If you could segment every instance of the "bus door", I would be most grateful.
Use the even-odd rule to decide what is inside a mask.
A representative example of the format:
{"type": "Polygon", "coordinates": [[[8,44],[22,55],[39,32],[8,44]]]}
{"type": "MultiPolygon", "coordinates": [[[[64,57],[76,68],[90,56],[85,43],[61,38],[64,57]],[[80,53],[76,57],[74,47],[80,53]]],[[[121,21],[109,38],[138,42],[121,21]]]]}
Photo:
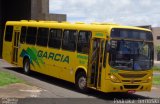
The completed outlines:
{"type": "Polygon", "coordinates": [[[18,49],[19,49],[19,45],[21,45],[19,44],[20,32],[19,28],[16,28],[16,27],[14,28],[14,33],[13,33],[13,57],[12,57],[12,62],[13,64],[17,64],[18,63],[18,49]],[[16,29],[15,29],[16,28],[16,29]]]}
{"type": "Polygon", "coordinates": [[[92,40],[91,41],[90,48],[88,65],[87,76],[87,85],[88,87],[92,87],[98,89],[101,87],[101,77],[102,73],[101,75],[102,69],[103,51],[104,47],[103,49],[104,45],[103,47],[104,43],[104,40],[102,39],[96,38],[92,40]]]}

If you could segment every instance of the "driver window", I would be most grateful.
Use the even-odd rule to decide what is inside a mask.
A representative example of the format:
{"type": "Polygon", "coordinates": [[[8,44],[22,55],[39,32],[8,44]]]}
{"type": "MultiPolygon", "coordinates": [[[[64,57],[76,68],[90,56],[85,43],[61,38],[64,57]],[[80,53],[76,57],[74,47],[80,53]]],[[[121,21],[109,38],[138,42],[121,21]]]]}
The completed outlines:
{"type": "Polygon", "coordinates": [[[142,51],[143,53],[143,55],[148,56],[149,52],[148,54],[148,47],[149,49],[148,45],[145,44],[142,51]]]}

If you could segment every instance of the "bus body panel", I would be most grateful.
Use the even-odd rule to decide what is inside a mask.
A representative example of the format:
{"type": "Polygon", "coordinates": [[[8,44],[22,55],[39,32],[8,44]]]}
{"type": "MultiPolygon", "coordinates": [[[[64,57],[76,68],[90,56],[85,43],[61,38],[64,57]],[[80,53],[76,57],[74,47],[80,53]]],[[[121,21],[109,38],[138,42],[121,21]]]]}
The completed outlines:
{"type": "Polygon", "coordinates": [[[3,47],[2,58],[7,61],[7,62],[12,63],[12,53],[13,55],[12,50],[12,42],[3,42],[3,47]]]}
{"type": "MultiPolygon", "coordinates": [[[[70,52],[62,50],[47,48],[37,46],[29,45],[22,45],[20,46],[24,48],[22,48],[20,49],[20,53],[25,50],[25,51],[29,50],[27,49],[36,50],[36,57],[40,60],[36,63],[37,62],[32,59],[30,60],[34,63],[32,64],[31,65],[31,70],[38,72],[43,73],[47,75],[53,76],[57,78],[63,79],[68,81],[73,82],[75,81],[75,75],[77,68],[77,65],[82,66],[84,67],[78,67],[79,68],[86,68],[88,63],[88,56],[83,54],[78,54],[78,55],[74,52],[70,52]]],[[[17,64],[21,66],[23,61],[21,61],[17,64]]],[[[19,56],[20,59],[23,60],[23,59],[23,57],[19,56]]]]}
{"type": "MultiPolygon", "coordinates": [[[[48,47],[44,47],[36,45],[31,45],[24,43],[19,45],[18,52],[18,60],[17,64],[13,64],[20,67],[23,67],[23,63],[24,57],[28,57],[30,60],[30,66],[31,70],[44,74],[58,78],[71,82],[75,83],[75,77],[76,71],[79,69],[83,69],[87,74],[88,70],[88,65],[89,55],[85,54],[79,53],[76,51],[73,52],[62,49],[63,48],[57,49],[48,47]]],[[[142,82],[148,78],[146,77],[152,76],[152,70],[139,72],[120,70],[113,69],[109,64],[109,53],[107,53],[106,62],[106,67],[103,66],[101,72],[100,83],[100,87],[96,88],[98,90],[104,92],[127,92],[128,90],[143,91],[150,91],[151,89],[152,83],[151,81],[147,82],[142,82]],[[143,78],[136,79],[136,77],[132,83],[132,80],[130,78],[126,78],[120,77],[119,73],[140,74],[145,74],[147,75],[143,78]],[[110,77],[113,73],[121,82],[120,83],[116,83],[111,81],[110,77]],[[135,89],[128,89],[124,88],[125,83],[127,85],[139,85],[139,87],[135,89]],[[131,80],[130,82],[126,83],[122,82],[122,80],[131,80]],[[142,80],[141,82],[137,83],[134,82],[136,80],[142,80]]],[[[78,32],[81,30],[87,31],[91,31],[92,35],[91,39],[98,39],[106,41],[106,40],[110,40],[111,29],[114,28],[122,28],[127,29],[125,28],[141,30],[145,31],[149,31],[150,30],[134,27],[129,26],[111,25],[98,25],[76,24],[57,23],[53,23],[45,22],[47,23],[39,22],[17,22],[11,21],[6,23],[6,27],[11,25],[13,26],[15,30],[19,28],[19,30],[22,26],[31,27],[42,27],[51,29],[52,28],[66,30],[66,29],[71,30],[77,30],[78,32]]],[[[12,63],[13,53],[14,36],[13,34],[12,41],[10,42],[5,41],[5,37],[4,35],[3,48],[3,52],[2,56],[7,62],[12,63]]],[[[93,88],[93,87],[88,86],[88,87],[93,88]]],[[[14,35],[14,30],[13,33],[14,35]]],[[[104,46],[103,49],[105,48],[104,46]]]]}

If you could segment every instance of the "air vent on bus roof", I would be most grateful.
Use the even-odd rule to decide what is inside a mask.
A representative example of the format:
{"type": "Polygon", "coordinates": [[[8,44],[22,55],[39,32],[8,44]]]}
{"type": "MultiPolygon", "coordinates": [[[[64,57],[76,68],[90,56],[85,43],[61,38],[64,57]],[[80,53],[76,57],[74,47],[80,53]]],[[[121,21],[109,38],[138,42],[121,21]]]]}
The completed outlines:
{"type": "Polygon", "coordinates": [[[46,22],[44,21],[37,21],[40,22],[46,22]]]}
{"type": "Polygon", "coordinates": [[[105,22],[107,23],[101,23],[101,25],[117,25],[119,24],[113,23],[105,22]]]}
{"type": "Polygon", "coordinates": [[[19,20],[22,22],[28,22],[28,20],[19,20]]]}
{"type": "Polygon", "coordinates": [[[90,24],[95,25],[100,25],[100,23],[98,22],[93,22],[90,24]]]}
{"type": "Polygon", "coordinates": [[[75,22],[75,24],[86,24],[83,22],[75,22]]]}
{"type": "Polygon", "coordinates": [[[38,22],[35,20],[29,20],[29,22],[38,22]]]}
{"type": "Polygon", "coordinates": [[[58,23],[58,21],[44,21],[47,23],[58,23]]]}
{"type": "Polygon", "coordinates": [[[63,23],[70,24],[70,22],[64,21],[60,22],[63,23]]]}

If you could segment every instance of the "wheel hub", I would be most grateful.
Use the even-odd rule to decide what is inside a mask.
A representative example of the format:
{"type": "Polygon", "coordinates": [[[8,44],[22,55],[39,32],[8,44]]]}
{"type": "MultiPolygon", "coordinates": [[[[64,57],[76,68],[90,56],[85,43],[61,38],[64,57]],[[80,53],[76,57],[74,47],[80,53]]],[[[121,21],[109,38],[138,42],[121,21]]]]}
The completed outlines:
{"type": "Polygon", "coordinates": [[[24,67],[26,73],[27,71],[28,73],[29,67],[29,63],[27,61],[25,64],[25,69],[24,67]]]}
{"type": "Polygon", "coordinates": [[[79,88],[82,89],[86,87],[86,78],[82,77],[80,78],[78,84],[79,82],[79,88]]]}

